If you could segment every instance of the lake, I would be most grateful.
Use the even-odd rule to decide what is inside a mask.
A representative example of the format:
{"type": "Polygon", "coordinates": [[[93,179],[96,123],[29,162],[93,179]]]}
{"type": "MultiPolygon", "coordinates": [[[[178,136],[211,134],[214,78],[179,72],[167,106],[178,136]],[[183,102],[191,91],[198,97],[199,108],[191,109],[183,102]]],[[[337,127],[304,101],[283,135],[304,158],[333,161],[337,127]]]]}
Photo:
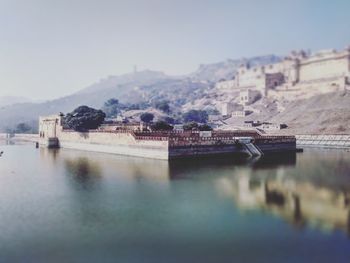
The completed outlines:
{"type": "Polygon", "coordinates": [[[203,262],[349,262],[350,256],[350,152],[343,150],[306,149],[304,153],[266,157],[259,160],[224,158],[217,159],[164,161],[61,149],[57,150],[35,149],[34,145],[3,145],[0,148],[4,153],[0,160],[0,262],[203,262]]]}

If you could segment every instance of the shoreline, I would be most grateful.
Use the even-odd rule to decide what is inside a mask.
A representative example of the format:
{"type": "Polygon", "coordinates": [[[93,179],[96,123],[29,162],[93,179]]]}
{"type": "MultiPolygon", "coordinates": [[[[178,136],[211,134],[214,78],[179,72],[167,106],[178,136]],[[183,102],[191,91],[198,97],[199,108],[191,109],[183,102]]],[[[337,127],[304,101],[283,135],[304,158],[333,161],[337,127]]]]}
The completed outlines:
{"type": "MultiPolygon", "coordinates": [[[[311,135],[304,135],[300,134],[296,136],[296,141],[297,147],[323,148],[347,149],[350,149],[350,134],[346,135],[316,135],[317,134],[311,135]]],[[[32,142],[34,143],[39,141],[39,134],[16,134],[12,137],[7,137],[5,133],[0,133],[0,141],[25,142],[32,142]]]]}

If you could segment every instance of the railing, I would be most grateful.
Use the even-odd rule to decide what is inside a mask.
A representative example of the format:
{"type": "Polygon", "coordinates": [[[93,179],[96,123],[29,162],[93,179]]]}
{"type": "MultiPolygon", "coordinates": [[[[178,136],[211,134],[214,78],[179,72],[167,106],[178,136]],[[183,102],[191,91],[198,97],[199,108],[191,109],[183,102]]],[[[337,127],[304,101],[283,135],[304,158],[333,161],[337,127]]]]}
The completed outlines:
{"type": "Polygon", "coordinates": [[[340,147],[345,148],[350,148],[350,135],[297,135],[296,137],[298,146],[299,145],[305,146],[324,147],[332,147],[336,148],[340,147]]]}
{"type": "MultiPolygon", "coordinates": [[[[275,135],[270,135],[262,134],[255,130],[247,130],[225,131],[212,131],[211,136],[207,137],[200,137],[200,131],[135,131],[127,129],[109,130],[98,129],[96,130],[89,130],[88,133],[100,133],[123,134],[130,134],[136,140],[170,141],[174,144],[178,144],[178,142],[183,142],[187,144],[203,142],[230,143],[232,143],[240,137],[252,137],[256,141],[263,142],[261,141],[272,142],[270,141],[276,142],[295,141],[295,136],[275,135]]],[[[69,130],[65,129],[64,132],[74,132],[73,130],[69,130]]]]}

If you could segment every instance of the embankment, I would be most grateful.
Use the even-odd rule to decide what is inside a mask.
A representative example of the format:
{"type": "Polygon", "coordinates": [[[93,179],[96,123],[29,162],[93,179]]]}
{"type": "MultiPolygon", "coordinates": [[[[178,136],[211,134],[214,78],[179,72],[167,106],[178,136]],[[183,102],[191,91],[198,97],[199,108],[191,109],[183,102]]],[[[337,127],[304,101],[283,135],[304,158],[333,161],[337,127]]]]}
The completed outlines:
{"type": "Polygon", "coordinates": [[[297,141],[297,145],[301,147],[316,147],[335,148],[349,148],[350,150],[350,135],[297,135],[296,137],[297,141]]]}

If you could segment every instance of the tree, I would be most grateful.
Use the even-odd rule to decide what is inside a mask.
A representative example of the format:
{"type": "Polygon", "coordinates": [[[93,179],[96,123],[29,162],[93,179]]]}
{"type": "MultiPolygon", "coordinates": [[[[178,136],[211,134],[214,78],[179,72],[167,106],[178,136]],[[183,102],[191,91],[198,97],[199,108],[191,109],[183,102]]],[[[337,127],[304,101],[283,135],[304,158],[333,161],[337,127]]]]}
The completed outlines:
{"type": "Polygon", "coordinates": [[[165,118],[164,116],[164,121],[169,124],[174,124],[175,122],[174,118],[166,116],[165,118]]]}
{"type": "Polygon", "coordinates": [[[86,131],[90,129],[97,129],[103,122],[106,116],[106,114],[101,110],[94,109],[87,106],[81,106],[77,108],[72,112],[67,114],[64,119],[65,126],[76,131],[86,131]]]}
{"type": "Polygon", "coordinates": [[[206,111],[198,110],[191,110],[183,114],[184,123],[185,122],[191,122],[206,123],[208,119],[208,115],[206,111]]]}
{"type": "Polygon", "coordinates": [[[199,125],[198,129],[201,131],[211,131],[214,129],[212,127],[206,124],[202,124],[204,125],[199,125]]]}
{"type": "Polygon", "coordinates": [[[185,131],[198,130],[198,123],[194,122],[190,122],[185,124],[184,123],[183,128],[185,131]]]}
{"type": "Polygon", "coordinates": [[[161,102],[157,102],[155,105],[155,109],[156,108],[166,113],[169,113],[170,111],[170,107],[167,101],[159,101],[161,102]]]}
{"type": "Polygon", "coordinates": [[[213,129],[209,125],[205,124],[199,125],[199,124],[195,122],[191,122],[189,123],[185,123],[187,124],[183,125],[183,129],[186,131],[196,130],[203,131],[212,131],[213,129]]]}
{"type": "Polygon", "coordinates": [[[216,108],[208,108],[210,109],[206,109],[207,114],[210,115],[220,115],[219,109],[218,111],[216,108]]]}
{"type": "Polygon", "coordinates": [[[149,107],[151,105],[147,102],[138,102],[140,103],[130,104],[130,103],[125,105],[124,104],[122,108],[126,110],[126,111],[133,110],[143,110],[149,107]]]}
{"type": "Polygon", "coordinates": [[[20,123],[16,126],[15,131],[15,133],[30,133],[32,131],[32,127],[29,125],[25,123],[20,123]]]}
{"type": "Polygon", "coordinates": [[[146,113],[141,114],[140,118],[141,120],[142,121],[146,123],[147,123],[151,122],[154,118],[154,115],[151,113],[146,112],[146,113]]]}
{"type": "Polygon", "coordinates": [[[112,118],[110,117],[115,117],[120,113],[120,109],[121,105],[119,103],[118,99],[112,98],[105,102],[103,107],[102,109],[106,114],[106,116],[112,118]]]}
{"type": "Polygon", "coordinates": [[[151,128],[152,130],[157,131],[169,131],[173,130],[173,126],[169,125],[167,122],[163,121],[159,121],[155,123],[151,126],[151,128]]]}

